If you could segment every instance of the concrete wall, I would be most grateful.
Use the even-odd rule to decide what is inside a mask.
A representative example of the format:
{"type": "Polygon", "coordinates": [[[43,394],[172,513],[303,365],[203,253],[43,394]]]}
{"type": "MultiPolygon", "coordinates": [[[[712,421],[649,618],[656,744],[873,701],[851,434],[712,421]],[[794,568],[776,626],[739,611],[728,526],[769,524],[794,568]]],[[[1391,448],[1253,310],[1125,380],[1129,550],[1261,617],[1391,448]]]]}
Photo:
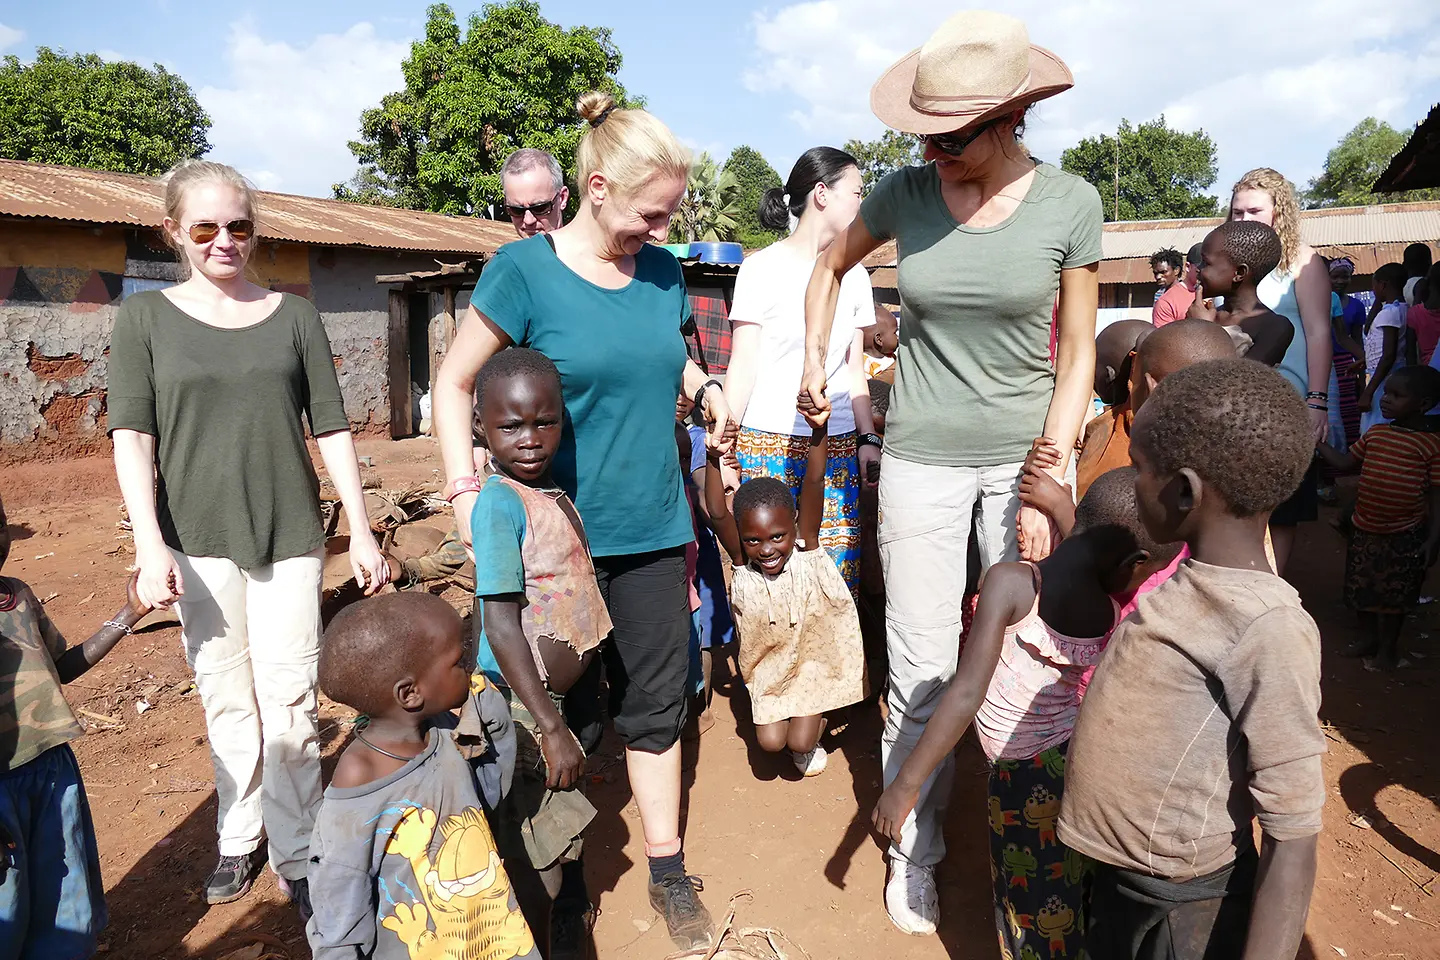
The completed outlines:
{"type": "MultiPolygon", "coordinates": [[[[436,269],[436,259],[430,255],[331,248],[312,248],[309,257],[310,296],[321,313],[336,359],[337,372],[349,419],[356,430],[388,435],[390,417],[388,395],[388,287],[376,285],[375,276],[436,269]]],[[[429,318],[412,318],[423,324],[429,318]]]]}

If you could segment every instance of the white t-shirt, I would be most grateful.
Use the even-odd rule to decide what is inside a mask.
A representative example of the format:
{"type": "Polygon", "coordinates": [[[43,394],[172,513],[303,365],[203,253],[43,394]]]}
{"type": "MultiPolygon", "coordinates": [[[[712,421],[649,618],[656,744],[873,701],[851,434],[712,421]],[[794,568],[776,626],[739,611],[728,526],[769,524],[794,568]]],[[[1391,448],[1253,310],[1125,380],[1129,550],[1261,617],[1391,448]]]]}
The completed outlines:
{"type": "Polygon", "coordinates": [[[1411,277],[1406,282],[1403,288],[1403,297],[1406,304],[1412,307],[1415,303],[1415,298],[1414,294],[1415,288],[1421,278],[1419,277],[1411,277]]]}
{"type": "MultiPolygon", "coordinates": [[[[810,434],[810,428],[795,407],[803,373],[805,332],[804,299],[814,262],[778,242],[747,257],[738,271],[729,317],[732,324],[753,323],[762,328],[755,383],[742,420],[742,427],[795,436],[810,434]]],[[[826,358],[827,395],[832,409],[828,432],[834,436],[855,430],[847,355],[857,329],[874,325],[875,319],[870,278],[864,267],[858,264],[843,276],[826,358]]]]}
{"type": "Polygon", "coordinates": [[[1395,365],[1393,369],[1403,365],[1403,353],[1405,348],[1406,308],[1403,303],[1393,302],[1381,307],[1364,339],[1364,348],[1366,357],[1367,375],[1374,376],[1383,352],[1384,336],[1384,328],[1393,328],[1400,331],[1395,365]]]}

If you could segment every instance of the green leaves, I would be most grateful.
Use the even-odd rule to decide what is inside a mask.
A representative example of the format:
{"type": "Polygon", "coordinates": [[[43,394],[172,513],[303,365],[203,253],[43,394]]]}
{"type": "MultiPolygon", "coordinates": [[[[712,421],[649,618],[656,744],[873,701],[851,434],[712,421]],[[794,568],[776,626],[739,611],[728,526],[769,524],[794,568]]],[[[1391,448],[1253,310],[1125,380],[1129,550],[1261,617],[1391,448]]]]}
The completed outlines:
{"type": "Polygon", "coordinates": [[[1163,116],[1133,128],[1128,120],[1122,120],[1116,136],[1106,135],[1085,139],[1062,154],[1061,169],[1082,177],[1096,187],[1103,201],[1106,220],[1151,220],[1219,216],[1219,200],[1205,192],[1215,184],[1217,173],[1215,142],[1202,130],[1187,132],[1168,128],[1163,116]]]}
{"type": "Polygon", "coordinates": [[[1366,205],[1371,203],[1440,199],[1440,190],[1433,189],[1378,195],[1371,192],[1371,187],[1408,140],[1413,130],[1397,131],[1388,124],[1368,116],[1348,132],[1328,154],[1322,174],[1311,180],[1303,194],[1303,202],[1307,208],[1366,205]]]}
{"type": "Polygon", "coordinates": [[[748,250],[764,247],[780,239],[780,235],[761,226],[758,215],[761,200],[766,190],[783,185],[781,177],[757,150],[743,145],[734,149],[724,165],[724,170],[732,174],[736,183],[735,214],[735,239],[748,250]]]}
{"type": "Polygon", "coordinates": [[[462,34],[453,10],[443,3],[429,7],[424,39],[415,42],[403,66],[405,89],[386,95],[379,106],[362,113],[359,138],[349,144],[361,168],[348,183],[334,186],[336,198],[462,215],[480,214],[503,199],[497,170],[512,150],[525,146],[551,152],[572,179],[574,152],[585,126],[575,113],[575,101],[588,90],[607,90],[623,107],[643,106],[615,80],[623,59],[607,28],[581,26],[566,30],[544,19],[533,0],[490,4],[471,16],[462,34]]]}
{"type": "Polygon", "coordinates": [[[923,148],[917,137],[892,130],[886,130],[880,139],[872,141],[848,140],[842,149],[856,158],[863,180],[863,188],[867,193],[885,176],[901,167],[923,164],[923,148]]]}
{"type": "Polygon", "coordinates": [[[740,191],[736,174],[730,169],[721,170],[707,152],[702,154],[693,162],[687,181],[686,191],[671,221],[671,242],[728,241],[734,239],[736,233],[740,191]]]}
{"type": "Polygon", "coordinates": [[[0,62],[0,157],[28,161],[159,176],[181,160],[203,156],[211,148],[206,138],[211,123],[187,83],[158,64],[149,70],[131,62],[106,62],[94,54],[66,55],[41,46],[33,63],[27,65],[10,55],[0,62]]]}

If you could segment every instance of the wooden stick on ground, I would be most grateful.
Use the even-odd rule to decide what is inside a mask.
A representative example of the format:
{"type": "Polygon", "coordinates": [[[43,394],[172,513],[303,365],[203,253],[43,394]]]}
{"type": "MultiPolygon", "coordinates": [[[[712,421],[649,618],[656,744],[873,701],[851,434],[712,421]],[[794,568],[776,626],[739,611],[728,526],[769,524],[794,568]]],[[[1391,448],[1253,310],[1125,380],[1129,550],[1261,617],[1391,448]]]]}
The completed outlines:
{"type": "Polygon", "coordinates": [[[1417,879],[1404,867],[1379,848],[1372,844],[1369,844],[1378,854],[1398,870],[1424,893],[1428,896],[1433,896],[1428,887],[1434,882],[1434,878],[1427,883],[1423,883],[1417,879]]]}

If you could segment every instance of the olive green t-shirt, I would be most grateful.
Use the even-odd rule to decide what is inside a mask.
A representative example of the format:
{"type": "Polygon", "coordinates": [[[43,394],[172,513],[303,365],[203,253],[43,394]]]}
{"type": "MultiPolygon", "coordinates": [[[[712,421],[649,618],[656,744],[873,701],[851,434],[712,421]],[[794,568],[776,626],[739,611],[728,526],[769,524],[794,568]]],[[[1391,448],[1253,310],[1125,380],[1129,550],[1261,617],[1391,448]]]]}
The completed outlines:
{"type": "Polygon", "coordinates": [[[1096,189],[1085,181],[1042,162],[1017,212],[995,227],[973,228],[958,224],[945,205],[934,165],[902,168],[883,179],[864,200],[859,216],[874,238],[897,240],[901,311],[897,373],[887,420],[887,451],[907,461],[946,466],[991,466],[1024,460],[1033,439],[1041,434],[1055,383],[1049,350],[1052,315],[1061,270],[1097,263],[1101,258],[1102,205],[1096,189]]]}
{"type": "Polygon", "coordinates": [[[323,543],[317,478],[306,444],[302,412],[315,436],[348,428],[329,342],[318,312],[309,301],[289,293],[264,321],[235,331],[207,325],[182,311],[159,291],[135,293],[120,305],[109,351],[108,429],[131,429],[157,437],[157,515],[166,544],[188,556],[225,557],[247,570],[314,551],[323,543]]]}

